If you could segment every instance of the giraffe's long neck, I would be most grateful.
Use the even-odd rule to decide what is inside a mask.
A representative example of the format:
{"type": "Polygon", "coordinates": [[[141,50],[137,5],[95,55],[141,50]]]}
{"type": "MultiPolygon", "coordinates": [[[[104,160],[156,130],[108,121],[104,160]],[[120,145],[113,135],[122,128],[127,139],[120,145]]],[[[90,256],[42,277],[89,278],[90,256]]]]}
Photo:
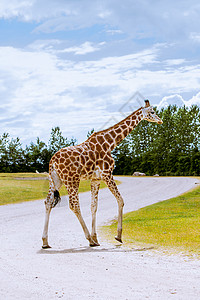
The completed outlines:
{"type": "Polygon", "coordinates": [[[139,123],[143,118],[143,114],[142,107],[127,117],[126,118],[115,125],[103,131],[105,139],[107,140],[110,145],[110,146],[111,151],[130,133],[139,123]]]}

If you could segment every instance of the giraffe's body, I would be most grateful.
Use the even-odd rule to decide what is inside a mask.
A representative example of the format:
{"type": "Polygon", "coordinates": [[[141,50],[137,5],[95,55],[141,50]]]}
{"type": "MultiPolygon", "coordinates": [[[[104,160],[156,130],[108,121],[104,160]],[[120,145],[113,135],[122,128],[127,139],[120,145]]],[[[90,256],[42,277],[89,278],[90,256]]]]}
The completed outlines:
{"type": "Polygon", "coordinates": [[[124,203],[113,178],[112,173],[114,166],[114,160],[111,155],[111,151],[135,128],[142,119],[145,119],[152,122],[163,123],[150,107],[148,102],[146,102],[146,107],[139,109],[123,120],[115,125],[105,130],[92,134],[86,141],[79,145],[63,148],[56,153],[51,159],[49,167],[50,189],[45,203],[46,209],[46,214],[45,225],[43,235],[43,248],[48,248],[48,231],[49,215],[52,209],[60,199],[59,192],[58,192],[63,183],[66,187],[69,195],[69,205],[79,219],[87,239],[89,240],[90,246],[95,246],[99,245],[96,233],[96,216],[98,197],[98,193],[101,179],[104,180],[111,191],[117,199],[119,212],[118,217],[118,230],[116,239],[121,242],[122,224],[122,215],[124,203]],[[91,236],[84,221],[81,214],[78,196],[78,192],[79,184],[81,179],[91,179],[91,185],[92,201],[91,205],[92,217],[92,229],[91,236]]]}

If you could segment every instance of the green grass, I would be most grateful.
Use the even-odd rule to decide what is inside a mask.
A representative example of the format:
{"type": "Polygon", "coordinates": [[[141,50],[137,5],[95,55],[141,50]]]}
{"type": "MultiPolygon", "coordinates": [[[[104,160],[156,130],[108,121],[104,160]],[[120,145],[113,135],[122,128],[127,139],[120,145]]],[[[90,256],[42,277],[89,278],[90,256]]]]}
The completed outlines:
{"type": "MultiPolygon", "coordinates": [[[[0,205],[36,200],[46,198],[48,191],[49,185],[49,181],[44,179],[47,175],[42,174],[30,173],[0,173],[0,205]],[[41,180],[30,180],[34,177],[41,177],[41,180]],[[26,178],[26,180],[23,179],[26,178]]],[[[90,190],[90,180],[86,180],[80,182],[79,192],[85,192],[90,190]]],[[[63,185],[60,191],[61,196],[68,194],[67,193],[66,189],[63,185]]],[[[103,182],[101,182],[100,188],[105,188],[107,185],[103,182]]],[[[118,183],[119,185],[119,180],[118,183]]]]}
{"type": "MultiPolygon", "coordinates": [[[[136,211],[131,212],[124,215],[123,224],[123,240],[125,245],[130,246],[151,246],[162,249],[170,249],[192,253],[200,255],[200,186],[191,191],[177,197],[145,207],[136,211]]],[[[117,226],[117,222],[115,221],[109,226],[105,226],[103,229],[109,239],[116,234],[117,226]]]]}

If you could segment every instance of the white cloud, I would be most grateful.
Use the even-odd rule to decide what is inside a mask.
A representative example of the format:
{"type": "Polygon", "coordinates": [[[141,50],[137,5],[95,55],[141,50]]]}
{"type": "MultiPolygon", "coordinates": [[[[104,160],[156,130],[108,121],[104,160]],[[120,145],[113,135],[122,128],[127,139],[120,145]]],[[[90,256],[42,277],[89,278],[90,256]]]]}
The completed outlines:
{"type": "Polygon", "coordinates": [[[30,9],[32,7],[33,3],[33,1],[29,0],[25,0],[21,1],[17,0],[11,0],[9,1],[5,0],[1,0],[0,5],[0,17],[3,18],[7,19],[15,17],[21,17],[21,16],[25,17],[26,15],[26,11],[30,9]]]}
{"type": "Polygon", "coordinates": [[[196,33],[198,32],[191,32],[190,35],[190,39],[194,41],[194,42],[198,42],[199,44],[200,40],[200,32],[196,33]]]}
{"type": "MultiPolygon", "coordinates": [[[[200,69],[198,53],[200,18],[200,6],[198,1],[191,0],[189,6],[187,1],[160,1],[154,2],[146,0],[142,2],[138,0],[133,1],[107,0],[98,1],[80,0],[56,0],[0,0],[0,18],[18,20],[36,25],[34,30],[29,35],[29,45],[23,49],[11,47],[0,47],[0,132],[8,131],[14,136],[18,135],[26,140],[34,139],[37,135],[45,139],[51,127],[59,125],[65,134],[69,137],[73,135],[81,140],[86,136],[88,130],[94,127],[98,128],[111,118],[115,118],[116,106],[120,107],[137,90],[146,97],[152,96],[153,102],[158,102],[158,97],[163,97],[163,104],[184,102],[184,93],[194,95],[186,104],[199,103],[200,69]],[[163,43],[152,46],[155,40],[163,43]],[[75,29],[85,29],[78,31],[69,32],[75,29]],[[197,52],[196,59],[193,54],[197,52]]],[[[19,30],[27,23],[20,23],[19,30]]],[[[26,44],[26,33],[22,43],[26,44]]],[[[16,35],[11,44],[17,39],[16,35]]]]}
{"type": "Polygon", "coordinates": [[[180,107],[184,105],[188,107],[193,106],[191,105],[196,105],[200,106],[200,92],[197,93],[197,94],[190,99],[189,100],[185,100],[182,96],[178,94],[174,94],[167,96],[163,97],[159,104],[157,106],[160,111],[161,108],[165,108],[169,106],[170,105],[178,105],[176,106],[180,107]]]}
{"type": "Polygon", "coordinates": [[[111,16],[112,13],[111,10],[104,10],[98,14],[99,17],[103,19],[105,19],[111,16]]]}
{"type": "Polygon", "coordinates": [[[162,108],[166,108],[170,105],[177,105],[179,107],[183,106],[185,104],[184,100],[182,96],[178,94],[174,94],[172,95],[163,97],[159,104],[157,106],[159,110],[162,108]]]}
{"type": "Polygon", "coordinates": [[[93,45],[95,44],[87,41],[85,42],[79,46],[70,47],[56,52],[63,53],[69,53],[71,52],[75,54],[76,55],[83,55],[100,50],[100,47],[104,45],[106,43],[104,42],[98,43],[97,45],[93,45]]]}
{"type": "Polygon", "coordinates": [[[62,44],[62,41],[57,39],[52,39],[48,40],[36,40],[32,43],[27,46],[28,49],[31,50],[29,49],[36,51],[51,51],[53,50],[54,52],[54,47],[58,45],[62,44]]]}
{"type": "Polygon", "coordinates": [[[184,63],[185,61],[185,59],[169,59],[165,61],[166,65],[171,66],[180,65],[184,63]]]}
{"type": "Polygon", "coordinates": [[[184,66],[173,62],[169,69],[165,61],[158,61],[161,45],[132,54],[85,61],[77,61],[62,59],[52,53],[37,47],[37,50],[23,50],[10,47],[0,47],[0,65],[1,83],[0,95],[4,102],[1,109],[1,133],[7,131],[16,136],[23,137],[24,141],[29,141],[39,136],[46,140],[52,127],[58,125],[68,137],[75,136],[81,141],[85,138],[87,131],[94,127],[99,129],[111,116],[107,107],[120,107],[138,89],[146,98],[155,93],[159,95],[188,92],[199,89],[199,83],[200,65],[188,65],[183,61],[184,66]]]}
{"type": "Polygon", "coordinates": [[[200,92],[199,92],[189,100],[186,102],[187,106],[195,105],[199,105],[200,107],[200,92]]]}
{"type": "Polygon", "coordinates": [[[144,37],[158,37],[164,40],[172,40],[176,41],[181,39],[192,38],[199,40],[199,33],[196,33],[196,28],[200,28],[200,21],[199,17],[200,11],[200,4],[195,0],[191,0],[189,5],[187,0],[179,1],[164,1],[156,2],[144,0],[141,6],[141,1],[137,0],[133,1],[127,0],[123,1],[119,0],[103,0],[100,2],[96,0],[91,1],[87,0],[80,0],[76,1],[70,0],[66,1],[60,0],[45,0],[41,1],[37,0],[1,0],[0,7],[0,18],[12,18],[16,17],[24,21],[29,22],[34,21],[39,22],[36,31],[49,32],[89,27],[98,24],[102,24],[110,26],[107,30],[114,28],[129,34],[130,36],[139,38],[144,37]]]}
{"type": "Polygon", "coordinates": [[[111,30],[107,30],[106,32],[112,35],[117,34],[122,34],[123,33],[122,30],[116,29],[109,29],[111,30]]]}

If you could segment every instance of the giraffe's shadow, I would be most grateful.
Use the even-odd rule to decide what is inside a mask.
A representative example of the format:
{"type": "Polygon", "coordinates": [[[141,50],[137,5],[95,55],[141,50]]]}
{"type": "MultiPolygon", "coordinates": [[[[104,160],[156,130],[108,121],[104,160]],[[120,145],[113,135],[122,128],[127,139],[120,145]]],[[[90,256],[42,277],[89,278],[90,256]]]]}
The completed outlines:
{"type": "Polygon", "coordinates": [[[90,253],[107,253],[112,252],[110,253],[119,252],[131,252],[146,251],[154,249],[154,247],[138,248],[127,249],[121,246],[122,245],[116,245],[118,246],[104,248],[96,247],[88,247],[90,246],[85,247],[81,247],[65,249],[61,250],[59,249],[55,250],[51,248],[47,249],[41,249],[36,253],[41,254],[68,254],[90,253]]]}

